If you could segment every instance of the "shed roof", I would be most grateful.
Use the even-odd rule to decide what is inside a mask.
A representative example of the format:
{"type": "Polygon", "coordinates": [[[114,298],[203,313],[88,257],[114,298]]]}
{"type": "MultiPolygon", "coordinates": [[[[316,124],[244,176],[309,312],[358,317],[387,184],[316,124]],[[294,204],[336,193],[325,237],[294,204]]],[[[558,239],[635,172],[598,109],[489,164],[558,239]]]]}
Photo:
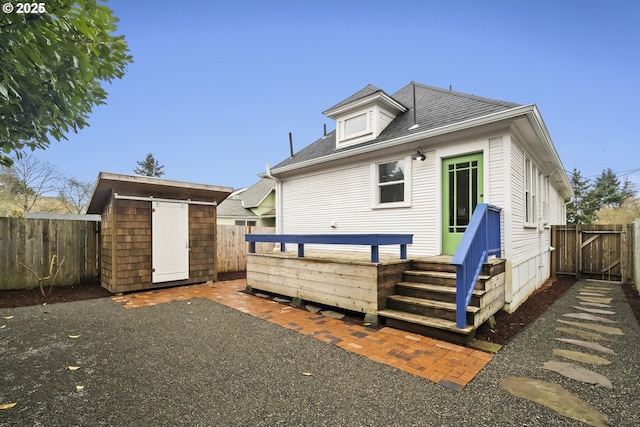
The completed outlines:
{"type": "Polygon", "coordinates": [[[219,203],[231,194],[233,189],[228,187],[169,180],[158,178],[104,172],[100,172],[93,191],[87,211],[88,214],[101,214],[113,193],[129,196],[150,197],[208,202],[214,202],[219,203]]]}

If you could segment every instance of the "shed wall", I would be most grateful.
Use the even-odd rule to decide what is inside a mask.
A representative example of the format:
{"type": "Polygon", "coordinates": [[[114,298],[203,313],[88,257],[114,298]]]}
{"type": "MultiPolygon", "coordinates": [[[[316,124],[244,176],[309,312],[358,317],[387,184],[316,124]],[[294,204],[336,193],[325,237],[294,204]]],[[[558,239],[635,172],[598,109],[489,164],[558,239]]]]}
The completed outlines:
{"type": "Polygon", "coordinates": [[[102,239],[101,280],[102,286],[114,293],[203,282],[217,279],[215,256],[216,250],[216,234],[215,206],[197,205],[189,205],[189,277],[185,280],[157,283],[152,283],[152,267],[151,202],[143,201],[111,198],[102,216],[102,239]]]}

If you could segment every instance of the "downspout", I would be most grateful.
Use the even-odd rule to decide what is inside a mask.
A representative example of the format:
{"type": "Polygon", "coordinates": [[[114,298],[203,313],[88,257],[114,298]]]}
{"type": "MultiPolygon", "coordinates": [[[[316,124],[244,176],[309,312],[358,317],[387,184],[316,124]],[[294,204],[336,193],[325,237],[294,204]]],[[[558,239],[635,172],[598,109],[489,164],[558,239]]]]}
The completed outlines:
{"type": "Polygon", "coordinates": [[[283,214],[282,203],[282,184],[281,180],[272,175],[270,166],[268,161],[266,164],[266,176],[276,182],[276,233],[282,233],[282,218],[283,214]]]}

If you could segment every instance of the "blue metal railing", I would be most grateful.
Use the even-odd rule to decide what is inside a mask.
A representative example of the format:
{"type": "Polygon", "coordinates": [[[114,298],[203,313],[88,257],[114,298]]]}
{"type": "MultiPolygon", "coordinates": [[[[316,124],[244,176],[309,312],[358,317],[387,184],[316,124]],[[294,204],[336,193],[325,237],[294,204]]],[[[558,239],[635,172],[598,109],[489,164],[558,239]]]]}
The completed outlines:
{"type": "Polygon", "coordinates": [[[472,296],[475,285],[484,264],[490,255],[501,256],[500,216],[501,208],[493,205],[485,204],[478,204],[474,212],[460,243],[453,257],[451,264],[456,265],[456,326],[461,329],[467,327],[466,316],[466,311],[472,296]]]}
{"type": "Polygon", "coordinates": [[[371,247],[371,263],[379,263],[379,245],[400,245],[400,259],[407,259],[407,244],[412,244],[413,234],[246,234],[245,241],[250,242],[249,253],[255,253],[255,242],[267,242],[280,243],[281,251],[285,252],[285,243],[294,243],[298,245],[298,257],[304,257],[304,244],[330,244],[353,245],[366,245],[371,247]]]}

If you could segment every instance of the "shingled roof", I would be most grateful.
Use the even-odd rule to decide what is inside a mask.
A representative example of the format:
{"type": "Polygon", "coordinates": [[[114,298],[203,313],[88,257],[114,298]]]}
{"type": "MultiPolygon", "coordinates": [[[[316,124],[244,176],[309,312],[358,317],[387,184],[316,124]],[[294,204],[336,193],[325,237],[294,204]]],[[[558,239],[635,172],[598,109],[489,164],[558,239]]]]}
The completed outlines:
{"type": "MultiPolygon", "coordinates": [[[[284,167],[311,160],[319,159],[332,154],[347,151],[428,130],[435,129],[449,125],[507,110],[521,106],[520,104],[496,100],[411,82],[406,86],[391,95],[394,100],[407,107],[407,111],[398,115],[382,132],[376,139],[358,144],[338,149],[336,147],[336,134],[335,130],[312,143],[293,156],[277,164],[273,169],[284,167]],[[416,112],[415,117],[418,128],[410,129],[414,123],[413,90],[415,84],[415,104],[416,112]]],[[[326,111],[335,109],[377,92],[382,92],[376,87],[371,85],[367,86],[326,111]]]]}
{"type": "Polygon", "coordinates": [[[234,193],[218,205],[217,212],[218,217],[259,217],[250,209],[258,207],[271,192],[275,190],[275,181],[268,178],[262,178],[260,181],[245,190],[234,193]]]}

